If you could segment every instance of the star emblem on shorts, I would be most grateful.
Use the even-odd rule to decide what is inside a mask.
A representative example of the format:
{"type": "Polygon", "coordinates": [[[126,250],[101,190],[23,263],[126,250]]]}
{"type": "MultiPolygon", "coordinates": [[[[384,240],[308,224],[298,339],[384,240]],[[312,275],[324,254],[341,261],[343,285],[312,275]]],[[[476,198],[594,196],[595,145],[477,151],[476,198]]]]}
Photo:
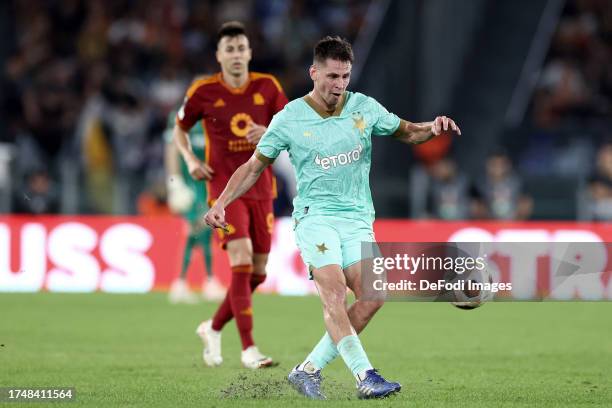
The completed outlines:
{"type": "Polygon", "coordinates": [[[365,131],[366,127],[366,123],[364,119],[362,114],[357,113],[353,115],[354,127],[354,128],[359,130],[360,135],[363,135],[365,131]]]}
{"type": "Polygon", "coordinates": [[[317,250],[320,252],[324,254],[328,249],[325,244],[326,243],[321,243],[323,244],[316,244],[317,250]]]}

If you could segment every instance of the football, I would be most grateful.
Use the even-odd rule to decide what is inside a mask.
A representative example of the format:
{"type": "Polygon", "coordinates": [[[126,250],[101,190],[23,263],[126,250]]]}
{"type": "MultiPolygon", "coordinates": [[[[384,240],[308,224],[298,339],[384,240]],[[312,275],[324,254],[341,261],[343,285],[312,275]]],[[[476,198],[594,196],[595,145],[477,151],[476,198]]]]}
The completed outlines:
{"type": "Polygon", "coordinates": [[[458,276],[458,279],[463,281],[462,289],[454,289],[454,297],[455,301],[451,302],[452,305],[460,309],[467,310],[472,310],[481,306],[486,302],[493,298],[493,292],[490,290],[493,283],[493,277],[488,267],[481,270],[475,269],[458,276]]]}

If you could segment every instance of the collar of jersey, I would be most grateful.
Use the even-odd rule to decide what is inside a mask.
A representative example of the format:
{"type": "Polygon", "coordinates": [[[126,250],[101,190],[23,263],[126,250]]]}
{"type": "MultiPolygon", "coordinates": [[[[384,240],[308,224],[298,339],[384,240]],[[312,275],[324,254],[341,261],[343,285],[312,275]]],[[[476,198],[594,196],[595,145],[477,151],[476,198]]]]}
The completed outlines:
{"type": "Polygon", "coordinates": [[[217,73],[218,82],[230,92],[233,94],[241,94],[245,92],[250,83],[252,78],[252,74],[249,72],[247,79],[247,80],[244,85],[240,86],[242,87],[236,88],[232,87],[224,81],[222,72],[217,73]]]}
{"type": "Polygon", "coordinates": [[[348,97],[348,93],[345,91],[341,97],[341,100],[332,114],[330,114],[321,108],[309,95],[306,95],[302,98],[306,104],[316,112],[321,118],[325,119],[336,116],[340,116],[345,105],[346,105],[346,101],[348,97]]]}

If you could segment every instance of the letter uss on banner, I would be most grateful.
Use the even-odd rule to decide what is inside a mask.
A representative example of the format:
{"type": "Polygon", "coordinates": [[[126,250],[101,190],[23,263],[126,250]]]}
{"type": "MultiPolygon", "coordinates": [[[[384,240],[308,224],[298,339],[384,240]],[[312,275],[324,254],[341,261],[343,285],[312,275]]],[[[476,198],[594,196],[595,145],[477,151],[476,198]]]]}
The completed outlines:
{"type": "Polygon", "coordinates": [[[59,292],[91,292],[99,290],[116,293],[142,293],[167,284],[177,269],[186,232],[186,226],[180,218],[170,217],[106,217],[102,216],[66,217],[57,216],[29,217],[0,217],[0,292],[34,292],[44,290],[59,292]]]}

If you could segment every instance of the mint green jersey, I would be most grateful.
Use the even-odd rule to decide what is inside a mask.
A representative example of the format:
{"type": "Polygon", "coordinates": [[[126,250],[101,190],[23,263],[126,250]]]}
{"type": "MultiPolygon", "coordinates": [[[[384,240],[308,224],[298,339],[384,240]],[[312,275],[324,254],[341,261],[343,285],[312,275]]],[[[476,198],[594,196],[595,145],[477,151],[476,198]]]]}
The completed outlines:
{"type": "Polygon", "coordinates": [[[372,221],[375,217],[369,184],[369,174],[371,162],[372,135],[386,136],[395,133],[401,121],[395,114],[390,113],[374,99],[360,93],[345,92],[343,108],[338,115],[324,118],[303,98],[294,100],[286,105],[284,109],[276,114],[257,147],[259,154],[274,160],[282,150],[287,150],[297,178],[297,195],[293,202],[295,219],[299,219],[306,214],[329,214],[345,216],[353,216],[372,221]]]}
{"type": "MultiPolygon", "coordinates": [[[[184,216],[190,220],[195,220],[208,210],[206,186],[204,181],[198,181],[193,179],[189,173],[187,166],[181,156],[180,159],[181,174],[186,185],[191,188],[195,195],[195,199],[192,207],[184,216]]],[[[193,153],[201,160],[205,161],[205,143],[204,130],[200,122],[192,127],[189,133],[189,137],[193,153]]],[[[174,128],[176,112],[170,112],[168,118],[167,127],[164,136],[166,143],[173,143],[173,137],[172,133],[174,128]]]]}

